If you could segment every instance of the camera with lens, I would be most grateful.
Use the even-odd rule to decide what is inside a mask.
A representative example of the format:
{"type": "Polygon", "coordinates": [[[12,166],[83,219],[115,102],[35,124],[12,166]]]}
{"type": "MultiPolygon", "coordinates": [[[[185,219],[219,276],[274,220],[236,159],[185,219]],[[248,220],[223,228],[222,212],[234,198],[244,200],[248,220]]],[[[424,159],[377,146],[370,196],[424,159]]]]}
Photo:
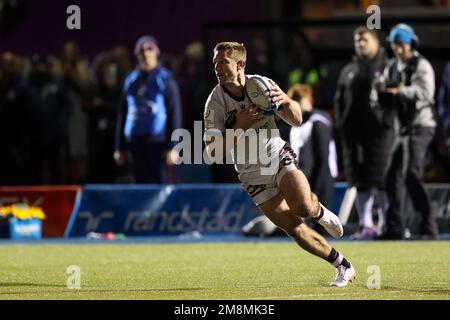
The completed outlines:
{"type": "Polygon", "coordinates": [[[378,101],[378,105],[386,109],[396,109],[398,106],[399,101],[398,101],[397,97],[392,94],[393,93],[386,92],[386,89],[399,87],[400,82],[392,79],[387,79],[383,76],[379,76],[374,82],[374,86],[377,92],[378,101]]]}
{"type": "Polygon", "coordinates": [[[376,90],[380,93],[385,92],[387,88],[394,88],[399,87],[400,82],[392,79],[387,79],[382,76],[375,80],[375,86],[376,90]]]}

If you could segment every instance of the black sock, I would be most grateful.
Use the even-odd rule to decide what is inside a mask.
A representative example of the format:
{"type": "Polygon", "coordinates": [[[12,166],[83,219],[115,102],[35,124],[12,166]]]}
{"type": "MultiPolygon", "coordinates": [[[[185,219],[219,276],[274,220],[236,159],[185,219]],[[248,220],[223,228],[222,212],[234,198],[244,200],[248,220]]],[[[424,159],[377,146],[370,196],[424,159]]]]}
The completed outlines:
{"type": "Polygon", "coordinates": [[[332,248],[330,253],[328,257],[326,259],[328,262],[332,264],[337,258],[338,258],[339,254],[334,248],[332,248]]]}
{"type": "Polygon", "coordinates": [[[342,265],[346,268],[350,268],[351,266],[350,262],[347,261],[345,257],[344,257],[341,263],[341,265],[342,265]]]}
{"type": "Polygon", "coordinates": [[[350,268],[351,265],[348,260],[344,257],[337,251],[333,248],[332,248],[330,253],[328,257],[326,259],[329,263],[333,264],[336,268],[341,265],[342,265],[346,268],[350,268]],[[343,259],[339,262],[336,261],[340,258],[343,259]]]}

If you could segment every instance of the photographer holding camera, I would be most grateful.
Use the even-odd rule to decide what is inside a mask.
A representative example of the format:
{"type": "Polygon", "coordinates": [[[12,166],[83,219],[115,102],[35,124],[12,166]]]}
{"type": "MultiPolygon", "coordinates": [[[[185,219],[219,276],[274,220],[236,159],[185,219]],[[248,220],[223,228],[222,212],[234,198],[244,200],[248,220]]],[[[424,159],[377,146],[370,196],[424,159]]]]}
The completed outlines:
{"type": "Polygon", "coordinates": [[[392,159],[387,176],[386,189],[389,200],[389,208],[387,212],[387,229],[380,239],[405,239],[405,218],[406,189],[409,194],[415,210],[419,211],[422,217],[420,235],[424,239],[438,239],[438,226],[431,210],[430,203],[422,179],[426,152],[435,132],[436,123],[433,114],[432,107],[434,102],[435,82],[435,76],[431,64],[415,50],[418,40],[414,30],[407,24],[398,24],[391,30],[388,40],[395,55],[388,63],[385,69],[382,81],[377,86],[379,101],[382,108],[389,108],[396,111],[399,127],[399,134],[393,150],[392,159]]]}

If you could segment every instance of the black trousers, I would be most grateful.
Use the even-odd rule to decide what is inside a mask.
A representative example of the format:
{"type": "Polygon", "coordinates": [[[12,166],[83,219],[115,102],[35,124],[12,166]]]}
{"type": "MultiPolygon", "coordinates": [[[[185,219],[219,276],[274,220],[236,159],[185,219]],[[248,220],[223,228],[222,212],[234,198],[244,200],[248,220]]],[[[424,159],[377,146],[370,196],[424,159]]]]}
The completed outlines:
{"type": "Polygon", "coordinates": [[[131,160],[131,165],[135,183],[144,184],[144,183],[153,184],[158,184],[166,182],[167,172],[167,168],[165,159],[166,147],[164,143],[157,143],[153,142],[147,137],[133,137],[128,144],[132,159],[131,160]]]}
{"type": "Polygon", "coordinates": [[[389,201],[389,208],[387,212],[386,222],[387,228],[386,233],[401,236],[404,234],[405,227],[405,205],[407,198],[406,192],[408,192],[414,209],[420,213],[422,218],[421,227],[421,234],[434,235],[438,235],[438,227],[434,216],[430,206],[430,202],[422,181],[425,157],[428,147],[433,138],[435,132],[435,128],[429,127],[419,127],[417,126],[412,128],[409,134],[403,138],[395,145],[390,166],[389,167],[386,180],[386,190],[389,201]]]}

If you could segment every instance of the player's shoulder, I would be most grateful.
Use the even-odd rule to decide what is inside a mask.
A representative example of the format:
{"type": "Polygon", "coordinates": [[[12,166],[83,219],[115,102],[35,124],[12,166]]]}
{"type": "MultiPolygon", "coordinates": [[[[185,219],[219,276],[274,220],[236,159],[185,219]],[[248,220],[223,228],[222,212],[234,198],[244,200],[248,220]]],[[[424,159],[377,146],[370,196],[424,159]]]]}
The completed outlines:
{"type": "Polygon", "coordinates": [[[354,57],[351,62],[348,63],[344,65],[340,71],[338,81],[338,85],[349,85],[353,79],[355,74],[357,73],[358,65],[357,60],[356,62],[357,57],[354,57]]]}
{"type": "Polygon", "coordinates": [[[160,65],[159,67],[158,65],[156,72],[159,77],[165,78],[169,78],[173,76],[173,75],[172,71],[165,67],[160,65]]]}
{"type": "Polygon", "coordinates": [[[332,120],[331,116],[327,112],[320,110],[315,109],[310,117],[310,121],[314,123],[326,125],[324,126],[328,127],[332,127],[332,120]]]}
{"type": "Polygon", "coordinates": [[[134,70],[129,73],[126,77],[126,81],[130,81],[137,78],[139,74],[140,71],[139,68],[135,68],[134,70]]]}
{"type": "Polygon", "coordinates": [[[432,66],[428,59],[422,55],[420,55],[417,59],[417,69],[424,71],[434,71],[432,66]]]}
{"type": "Polygon", "coordinates": [[[223,99],[223,90],[222,88],[218,83],[212,90],[207,100],[207,104],[210,103],[221,103],[223,99]]]}
{"type": "Polygon", "coordinates": [[[132,82],[133,83],[138,78],[140,70],[137,68],[136,68],[127,75],[124,82],[124,87],[126,88],[130,86],[132,82]]]}
{"type": "Polygon", "coordinates": [[[341,70],[341,75],[346,75],[351,72],[353,72],[358,68],[358,64],[356,58],[353,58],[353,60],[344,65],[344,66],[341,70]]]}

